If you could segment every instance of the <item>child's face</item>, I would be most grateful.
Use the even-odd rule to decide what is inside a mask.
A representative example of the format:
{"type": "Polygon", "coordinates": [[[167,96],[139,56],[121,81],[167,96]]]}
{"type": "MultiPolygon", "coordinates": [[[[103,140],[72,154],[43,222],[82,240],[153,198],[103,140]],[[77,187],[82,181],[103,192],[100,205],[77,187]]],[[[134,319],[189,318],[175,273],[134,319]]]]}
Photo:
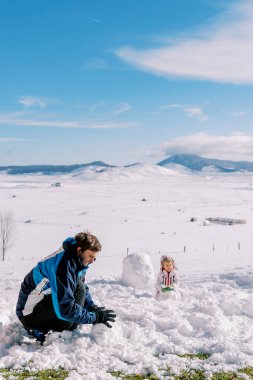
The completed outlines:
{"type": "Polygon", "coordinates": [[[163,268],[167,271],[169,272],[173,270],[174,268],[174,266],[172,262],[170,261],[167,261],[163,262],[163,268]]]}

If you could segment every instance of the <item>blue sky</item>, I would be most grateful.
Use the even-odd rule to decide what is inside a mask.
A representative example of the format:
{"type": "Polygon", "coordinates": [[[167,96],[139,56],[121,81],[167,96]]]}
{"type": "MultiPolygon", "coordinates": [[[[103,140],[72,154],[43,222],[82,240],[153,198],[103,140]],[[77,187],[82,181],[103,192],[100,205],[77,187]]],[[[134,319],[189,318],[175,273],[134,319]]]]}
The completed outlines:
{"type": "Polygon", "coordinates": [[[118,165],[123,165],[135,162],[157,162],[172,154],[179,153],[191,153],[209,157],[226,158],[253,161],[253,1],[213,0],[147,0],[143,1],[95,0],[1,0],[0,8],[0,165],[53,164],[65,164],[82,163],[99,160],[118,165]]]}

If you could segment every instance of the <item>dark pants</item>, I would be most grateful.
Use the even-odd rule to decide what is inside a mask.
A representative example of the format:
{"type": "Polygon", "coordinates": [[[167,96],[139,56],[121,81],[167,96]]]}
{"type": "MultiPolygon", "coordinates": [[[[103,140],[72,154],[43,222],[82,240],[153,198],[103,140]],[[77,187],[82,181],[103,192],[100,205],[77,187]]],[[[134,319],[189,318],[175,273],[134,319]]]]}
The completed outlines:
{"type": "MultiPolygon", "coordinates": [[[[52,299],[52,295],[46,295],[34,308],[32,313],[20,319],[24,327],[29,330],[34,329],[38,329],[44,333],[46,333],[50,330],[62,332],[64,330],[74,330],[79,324],[63,320],[58,318],[54,310],[52,299]]],[[[84,308],[85,298],[85,294],[86,294],[84,285],[82,281],[78,279],[76,289],[74,293],[75,302],[84,308]]]]}

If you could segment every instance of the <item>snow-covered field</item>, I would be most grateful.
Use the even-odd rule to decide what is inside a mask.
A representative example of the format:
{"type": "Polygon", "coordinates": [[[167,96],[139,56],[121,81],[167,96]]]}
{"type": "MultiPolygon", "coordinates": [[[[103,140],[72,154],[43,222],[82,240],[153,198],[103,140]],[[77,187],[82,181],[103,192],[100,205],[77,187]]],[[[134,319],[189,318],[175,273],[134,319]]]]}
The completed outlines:
{"type": "Polygon", "coordinates": [[[197,175],[175,169],[168,169],[150,165],[143,165],[97,173],[89,171],[62,176],[16,176],[0,175],[0,211],[12,210],[16,221],[16,242],[9,251],[5,262],[0,261],[0,367],[9,367],[39,369],[63,367],[72,371],[68,379],[113,379],[109,371],[122,371],[126,373],[155,373],[161,378],[166,378],[161,368],[170,367],[176,373],[190,367],[204,369],[207,375],[215,371],[232,370],[253,364],[253,242],[252,234],[253,216],[253,175],[245,174],[222,175],[214,173],[197,175]],[[21,281],[26,273],[41,259],[60,246],[64,239],[84,229],[88,230],[100,238],[103,248],[98,260],[88,269],[87,278],[94,301],[116,311],[117,319],[111,330],[102,325],[93,326],[85,325],[73,332],[55,333],[49,336],[44,346],[21,344],[21,330],[16,326],[15,307],[21,281]],[[122,262],[125,256],[135,252],[143,252],[149,254],[155,270],[158,274],[160,255],[167,253],[175,259],[181,278],[181,284],[178,296],[164,302],[154,300],[154,284],[137,288],[125,286],[122,281],[122,262]],[[236,225],[202,224],[206,217],[224,217],[247,220],[246,224],[236,225]],[[212,354],[207,360],[181,358],[178,354],[201,352],[212,354]],[[54,182],[61,182],[61,187],[50,187],[54,182]],[[198,221],[190,222],[191,217],[196,217],[198,221]]]}

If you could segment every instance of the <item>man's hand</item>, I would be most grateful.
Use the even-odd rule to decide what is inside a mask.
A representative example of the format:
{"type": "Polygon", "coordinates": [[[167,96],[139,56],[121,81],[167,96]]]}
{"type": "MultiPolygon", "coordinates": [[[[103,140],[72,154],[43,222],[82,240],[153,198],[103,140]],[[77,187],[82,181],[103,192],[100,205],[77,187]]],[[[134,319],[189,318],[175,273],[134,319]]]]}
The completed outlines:
{"type": "Polygon", "coordinates": [[[109,328],[113,327],[107,322],[115,322],[116,315],[113,310],[109,310],[105,309],[106,310],[97,310],[95,311],[96,315],[96,319],[95,324],[98,323],[102,323],[104,324],[109,328]]]}
{"type": "Polygon", "coordinates": [[[106,308],[104,307],[100,307],[95,304],[92,304],[92,305],[88,307],[88,311],[91,312],[95,312],[99,310],[103,310],[106,308]]]}

